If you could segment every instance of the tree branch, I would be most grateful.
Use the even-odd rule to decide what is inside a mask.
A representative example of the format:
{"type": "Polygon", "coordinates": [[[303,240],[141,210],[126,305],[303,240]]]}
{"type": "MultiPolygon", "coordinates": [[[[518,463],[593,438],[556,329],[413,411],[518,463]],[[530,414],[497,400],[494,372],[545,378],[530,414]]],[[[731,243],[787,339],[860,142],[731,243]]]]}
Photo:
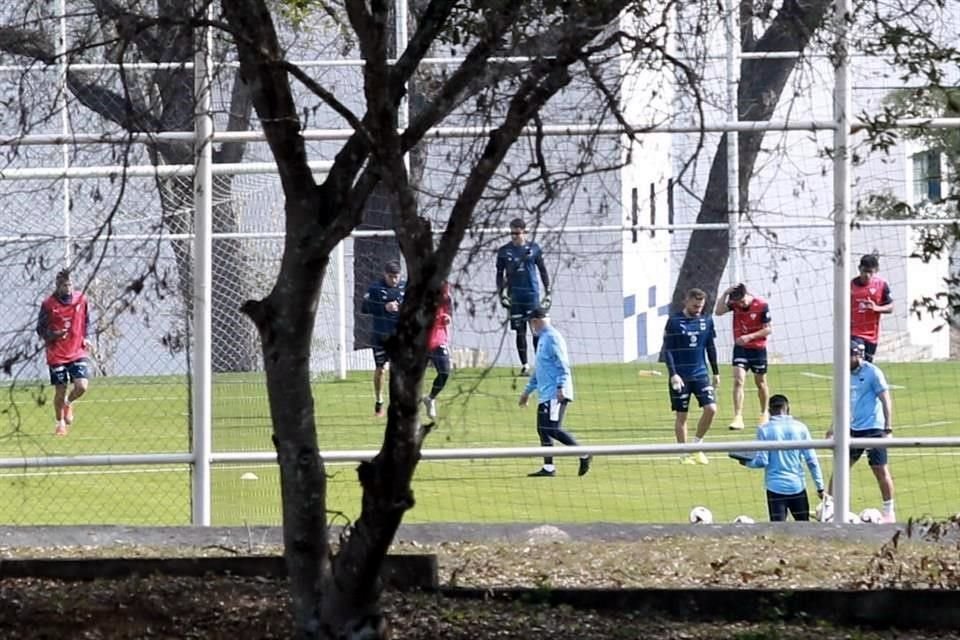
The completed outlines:
{"type": "MultiPolygon", "coordinates": [[[[285,69],[278,62],[283,58],[272,17],[263,0],[233,0],[223,4],[224,13],[233,33],[246,35],[246,37],[234,37],[240,60],[240,71],[250,89],[252,100],[263,126],[264,134],[276,160],[285,195],[288,199],[312,197],[307,192],[317,187],[308,164],[304,141],[300,133],[300,122],[285,69]]],[[[310,224],[311,220],[289,220],[288,229],[310,224]]]]}

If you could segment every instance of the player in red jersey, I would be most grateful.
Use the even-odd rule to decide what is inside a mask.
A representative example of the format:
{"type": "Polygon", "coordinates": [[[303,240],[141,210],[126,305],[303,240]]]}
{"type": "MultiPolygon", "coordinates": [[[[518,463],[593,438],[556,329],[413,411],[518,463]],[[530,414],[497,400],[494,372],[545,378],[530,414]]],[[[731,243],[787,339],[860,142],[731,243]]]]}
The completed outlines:
{"type": "Polygon", "coordinates": [[[422,398],[421,402],[424,404],[428,418],[435,419],[437,415],[436,398],[445,386],[450,376],[451,368],[449,345],[449,336],[453,310],[449,284],[445,280],[441,286],[439,302],[428,338],[428,350],[430,359],[436,370],[436,376],[433,381],[430,393],[422,398]]]}
{"type": "Polygon", "coordinates": [[[742,415],[744,396],[744,388],[747,369],[753,372],[760,406],[759,426],[769,421],[766,411],[769,395],[769,391],[766,376],[768,366],[766,344],[767,338],[772,332],[769,304],[763,299],[748,292],[746,286],[742,283],[728,288],[719,296],[715,310],[715,315],[720,316],[732,310],[735,343],[732,362],[734,370],[733,399],[735,416],[728,428],[739,431],[745,427],[742,415]]]}
{"type": "Polygon", "coordinates": [[[865,361],[872,362],[876,353],[880,331],[880,316],[893,312],[893,302],[889,286],[886,280],[878,276],[879,266],[878,257],[872,253],[862,256],[859,265],[859,275],[851,281],[851,338],[860,340],[865,345],[865,361]]]}
{"type": "Polygon", "coordinates": [[[44,341],[51,383],[54,387],[54,407],[56,423],[55,435],[66,436],[73,421],[73,403],[87,391],[91,368],[88,356],[90,327],[90,319],[87,298],[83,292],[73,290],[69,269],[57,273],[55,292],[41,304],[36,329],[37,333],[44,341]],[[73,382],[73,388],[67,394],[68,382],[73,382]]]}

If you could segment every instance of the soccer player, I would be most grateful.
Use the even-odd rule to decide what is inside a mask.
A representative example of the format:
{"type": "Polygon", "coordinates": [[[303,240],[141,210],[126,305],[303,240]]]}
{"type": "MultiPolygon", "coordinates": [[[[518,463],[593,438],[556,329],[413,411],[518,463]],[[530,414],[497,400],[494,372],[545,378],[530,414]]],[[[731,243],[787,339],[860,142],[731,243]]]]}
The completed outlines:
{"type": "MultiPolygon", "coordinates": [[[[535,355],[535,366],[526,386],[519,399],[519,407],[526,407],[531,393],[537,392],[539,399],[537,410],[537,430],[541,445],[548,448],[554,440],[568,446],[579,446],[574,436],[562,427],[567,405],[573,400],[573,383],[566,343],[563,337],[550,323],[548,312],[544,307],[538,307],[529,313],[529,320],[532,333],[540,338],[535,355]]],[[[531,477],[553,477],[556,472],[552,457],[544,457],[542,468],[527,475],[531,477]]],[[[578,476],[583,476],[590,470],[591,456],[581,456],[579,460],[578,476]]]]}
{"type": "Polygon", "coordinates": [[[372,348],[375,365],[373,380],[375,396],[375,415],[380,418],[384,415],[382,390],[384,371],[390,359],[384,346],[386,339],[393,335],[399,315],[400,306],[403,302],[405,283],[401,281],[401,266],[398,261],[392,260],[385,263],[383,277],[370,285],[364,297],[361,309],[362,313],[373,315],[372,348]]]}
{"type": "MultiPolygon", "coordinates": [[[[551,303],[550,279],[543,258],[542,250],[537,243],[526,240],[526,224],[520,217],[510,221],[511,241],[498,249],[496,264],[496,283],[501,305],[510,310],[510,326],[516,333],[516,346],[521,366],[520,375],[528,375],[530,370],[528,362],[526,333],[528,316],[535,308],[542,307],[549,310],[551,303]],[[544,298],[540,300],[540,282],[543,286],[544,298]],[[539,283],[537,278],[539,272],[539,283]]],[[[534,334],[533,341],[534,352],[538,346],[538,337],[534,334]]]]}
{"type": "MultiPolygon", "coordinates": [[[[720,380],[716,354],[714,321],[712,316],[702,314],[706,303],[706,293],[700,289],[694,288],[686,292],[683,309],[669,317],[665,327],[661,358],[666,364],[670,378],[670,396],[672,410],[676,412],[675,431],[677,442],[681,444],[687,442],[687,418],[691,394],[696,397],[702,410],[694,442],[700,443],[709,429],[716,412],[715,390],[720,380]],[[705,357],[709,362],[713,376],[712,385],[706,366],[705,357]]],[[[703,452],[697,452],[681,459],[682,464],[708,464],[709,460],[703,452]]]]}
{"type": "Polygon", "coordinates": [[[877,275],[879,268],[879,260],[875,254],[867,254],[861,257],[859,265],[859,275],[851,281],[851,337],[860,339],[865,347],[864,359],[868,362],[873,362],[877,348],[880,330],[880,316],[893,312],[893,302],[889,286],[886,280],[877,275]]]}
{"type": "MultiPolygon", "coordinates": [[[[850,366],[851,372],[850,391],[851,437],[860,438],[884,438],[892,435],[892,400],[887,382],[883,373],[877,366],[866,360],[866,349],[862,340],[855,338],[851,340],[850,355],[850,366]]],[[[882,499],[882,523],[896,523],[894,505],[894,483],[888,465],[888,452],[886,448],[868,449],[868,462],[878,484],[882,499]]],[[[862,456],[865,449],[850,449],[850,462],[851,468],[862,456]]],[[[833,437],[832,427],[827,433],[827,438],[833,437]]]]}
{"type": "Polygon", "coordinates": [[[70,270],[62,270],[56,276],[54,293],[42,302],[35,330],[44,342],[51,383],[54,387],[55,436],[66,436],[74,419],[73,403],[87,391],[91,372],[88,351],[91,347],[90,336],[91,322],[87,298],[83,292],[73,290],[70,270]],[[74,385],[67,394],[67,387],[71,381],[74,385]]]}
{"type": "MultiPolygon", "coordinates": [[[[759,451],[749,460],[740,460],[747,468],[761,468],[765,470],[765,485],[769,517],[771,521],[785,521],[789,512],[795,521],[808,521],[810,512],[805,480],[804,465],[809,469],[820,498],[824,497],[824,484],[822,472],[815,451],[809,447],[801,449],[759,451]]],[[[757,437],[758,441],[810,441],[811,437],[808,427],[791,416],[788,397],[777,393],[769,399],[769,421],[758,428],[757,437]]]]}
{"type": "Polygon", "coordinates": [[[766,344],[767,338],[772,332],[769,304],[763,299],[750,293],[743,283],[728,288],[719,296],[715,309],[715,316],[721,316],[729,311],[733,312],[734,347],[733,352],[733,394],[734,418],[729,426],[730,430],[741,430],[745,427],[742,415],[746,374],[748,369],[753,373],[760,407],[760,415],[758,426],[767,422],[768,416],[766,412],[769,394],[766,375],[768,366],[766,344]]]}
{"type": "Polygon", "coordinates": [[[433,381],[430,393],[422,399],[428,418],[435,419],[437,415],[436,406],[436,398],[447,383],[451,370],[449,347],[449,327],[452,321],[452,304],[448,282],[444,281],[441,286],[439,305],[436,310],[434,319],[428,338],[428,344],[429,356],[437,374],[433,381]]]}

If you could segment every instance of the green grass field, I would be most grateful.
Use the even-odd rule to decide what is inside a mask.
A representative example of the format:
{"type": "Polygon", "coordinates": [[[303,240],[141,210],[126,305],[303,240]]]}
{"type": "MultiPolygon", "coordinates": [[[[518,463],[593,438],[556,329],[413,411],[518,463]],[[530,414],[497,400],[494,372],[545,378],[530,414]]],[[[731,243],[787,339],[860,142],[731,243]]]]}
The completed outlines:
{"type": "MultiPolygon", "coordinates": [[[[682,466],[675,456],[618,456],[597,458],[589,475],[578,479],[574,458],[557,458],[558,474],[554,479],[526,478],[540,460],[520,459],[421,462],[414,485],[417,506],[406,517],[407,522],[684,522],[692,505],[708,505],[718,521],[731,521],[738,513],[766,519],[761,472],[746,469],[716,453],[708,466],[682,466]]],[[[94,379],[88,396],[78,403],[75,424],[68,438],[54,438],[50,390],[35,384],[9,389],[0,457],[15,458],[55,455],[184,452],[189,446],[189,394],[184,378],[102,379],[94,379]]],[[[190,472],[184,465],[0,469],[0,498],[4,522],[15,524],[188,524],[190,516],[190,472]]],[[[576,397],[565,422],[584,444],[672,443],[673,423],[666,392],[666,378],[637,375],[648,365],[626,364],[575,367],[576,397]]],[[[515,401],[524,382],[505,369],[486,370],[458,370],[441,397],[439,428],[427,439],[426,448],[536,446],[535,408],[518,409],[515,401]]],[[[883,364],[893,390],[897,436],[960,436],[953,395],[960,386],[960,363],[883,364]]],[[[960,447],[954,448],[892,450],[890,463],[896,483],[898,516],[945,515],[960,511],[960,479],[954,461],[960,447]]],[[[370,372],[358,372],[343,381],[318,382],[315,386],[318,430],[322,450],[377,449],[384,422],[373,417],[370,372]]],[[[270,429],[264,388],[260,377],[231,375],[217,378],[214,395],[214,449],[218,451],[270,451],[270,429]]],[[[214,524],[279,524],[280,512],[277,468],[271,464],[214,466],[212,491],[214,524]]],[[[776,365],[769,375],[771,390],[789,395],[794,415],[809,425],[815,437],[822,437],[831,417],[830,367],[812,365],[776,365]]],[[[353,519],[360,503],[354,463],[330,464],[329,509],[353,519]]],[[[707,441],[752,439],[753,430],[733,433],[725,428],[731,416],[729,368],[724,368],[720,392],[720,413],[707,441]]],[[[854,470],[853,509],[880,505],[879,492],[863,461],[854,470]]],[[[746,406],[755,413],[756,395],[748,378],[746,406]]],[[[831,468],[829,451],[819,452],[826,475],[831,468]]]]}

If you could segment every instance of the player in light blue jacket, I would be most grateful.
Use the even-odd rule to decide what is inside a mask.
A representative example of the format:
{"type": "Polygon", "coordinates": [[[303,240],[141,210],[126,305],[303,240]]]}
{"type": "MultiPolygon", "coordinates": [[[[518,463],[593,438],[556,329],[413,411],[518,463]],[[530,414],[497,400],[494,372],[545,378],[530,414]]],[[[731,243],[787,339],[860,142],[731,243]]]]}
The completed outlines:
{"type": "MultiPolygon", "coordinates": [[[[810,512],[805,480],[805,466],[811,472],[820,499],[824,494],[824,481],[816,453],[811,447],[797,449],[762,451],[756,452],[752,459],[741,461],[746,466],[752,468],[763,468],[765,472],[765,486],[770,521],[785,521],[789,512],[796,521],[808,521],[810,512]]],[[[780,393],[770,397],[768,405],[770,420],[758,428],[757,439],[761,441],[810,441],[811,437],[808,426],[790,416],[789,399],[780,393]]]]}
{"type": "MultiPolygon", "coordinates": [[[[526,407],[530,396],[535,390],[539,397],[537,412],[537,430],[542,446],[552,446],[553,439],[567,446],[579,446],[574,436],[563,428],[562,424],[567,404],[573,400],[573,384],[566,343],[562,335],[551,326],[547,310],[541,306],[528,313],[528,317],[532,333],[538,337],[538,345],[535,358],[535,367],[525,388],[519,399],[519,406],[526,407]]],[[[552,457],[546,455],[542,468],[528,475],[532,477],[553,477],[556,472],[552,457]]],[[[583,476],[590,470],[591,456],[581,456],[579,463],[578,475],[583,476]]]]}

